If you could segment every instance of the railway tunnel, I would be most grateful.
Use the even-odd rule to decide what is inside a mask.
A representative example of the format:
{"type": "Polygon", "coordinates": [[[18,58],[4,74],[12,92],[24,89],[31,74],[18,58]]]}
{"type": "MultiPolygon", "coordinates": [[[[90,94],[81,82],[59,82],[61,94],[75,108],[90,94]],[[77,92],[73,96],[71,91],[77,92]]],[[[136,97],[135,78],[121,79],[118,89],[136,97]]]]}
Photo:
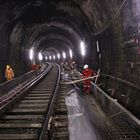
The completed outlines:
{"type": "MultiPolygon", "coordinates": [[[[128,136],[132,139],[139,139],[140,131],[140,124],[139,120],[140,116],[140,94],[139,96],[140,88],[140,50],[139,21],[140,13],[139,8],[140,4],[139,0],[103,0],[105,1],[97,0],[52,0],[26,0],[22,1],[14,0],[0,0],[0,64],[1,100],[4,99],[6,93],[13,93],[12,88],[18,80],[19,87],[26,83],[31,75],[33,78],[36,71],[31,71],[31,66],[38,64],[43,66],[47,69],[46,63],[58,64],[75,62],[77,71],[82,72],[84,64],[88,64],[90,68],[97,72],[100,68],[100,76],[96,84],[93,83],[93,98],[101,107],[105,113],[110,116],[117,113],[123,114],[122,112],[129,111],[128,115],[122,117],[130,126],[135,133],[128,132],[128,136]],[[6,82],[5,74],[5,70],[7,63],[14,69],[14,80],[6,82]],[[104,95],[99,95],[101,91],[104,95]],[[107,106],[112,106],[109,110],[107,106]],[[119,111],[114,113],[113,110],[119,111]],[[136,134],[136,137],[131,136],[136,134]]],[[[89,103],[90,97],[81,97],[89,103]]],[[[112,133],[109,139],[113,138],[112,133]]],[[[78,88],[82,88],[79,83],[78,88]]],[[[117,123],[121,122],[119,118],[117,123]]],[[[127,140],[127,136],[123,138],[127,140]]],[[[92,111],[96,108],[91,108],[92,111]]],[[[120,139],[117,136],[116,139],[120,139]]]]}

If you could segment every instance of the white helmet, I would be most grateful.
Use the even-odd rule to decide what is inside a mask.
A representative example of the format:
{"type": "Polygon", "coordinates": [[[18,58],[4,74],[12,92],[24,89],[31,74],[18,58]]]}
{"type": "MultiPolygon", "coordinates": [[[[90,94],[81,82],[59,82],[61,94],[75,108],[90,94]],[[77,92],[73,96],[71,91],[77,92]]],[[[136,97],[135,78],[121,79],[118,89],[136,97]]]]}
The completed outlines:
{"type": "Polygon", "coordinates": [[[88,68],[88,65],[86,63],[84,66],[84,69],[88,68]]]}

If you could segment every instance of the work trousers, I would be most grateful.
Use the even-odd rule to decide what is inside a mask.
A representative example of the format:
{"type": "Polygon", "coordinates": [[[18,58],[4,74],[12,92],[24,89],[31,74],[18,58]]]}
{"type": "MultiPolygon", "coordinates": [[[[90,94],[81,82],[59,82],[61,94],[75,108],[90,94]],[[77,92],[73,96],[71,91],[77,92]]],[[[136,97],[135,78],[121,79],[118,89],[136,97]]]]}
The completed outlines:
{"type": "Polygon", "coordinates": [[[86,94],[90,94],[90,90],[91,80],[85,80],[84,83],[84,92],[85,96],[86,94]]]}

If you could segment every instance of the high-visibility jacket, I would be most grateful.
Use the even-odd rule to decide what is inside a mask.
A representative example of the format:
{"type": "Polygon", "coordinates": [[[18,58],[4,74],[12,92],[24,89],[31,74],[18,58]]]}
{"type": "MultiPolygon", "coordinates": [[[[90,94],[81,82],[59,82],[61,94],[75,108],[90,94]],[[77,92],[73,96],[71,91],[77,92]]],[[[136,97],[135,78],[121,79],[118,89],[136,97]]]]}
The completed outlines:
{"type": "Polygon", "coordinates": [[[82,75],[86,78],[87,78],[93,75],[94,74],[93,70],[92,70],[89,68],[85,69],[84,69],[82,73],[82,75]]]}
{"type": "Polygon", "coordinates": [[[7,79],[8,80],[12,80],[13,76],[14,78],[14,73],[12,68],[8,68],[10,69],[6,69],[5,72],[5,76],[7,79]]]}
{"type": "MultiPolygon", "coordinates": [[[[82,73],[82,76],[84,76],[84,78],[87,78],[93,75],[94,74],[93,70],[92,70],[89,68],[85,69],[84,69],[82,73]]],[[[84,80],[84,93],[90,93],[90,88],[91,80],[89,78],[88,80],[84,80]]]]}

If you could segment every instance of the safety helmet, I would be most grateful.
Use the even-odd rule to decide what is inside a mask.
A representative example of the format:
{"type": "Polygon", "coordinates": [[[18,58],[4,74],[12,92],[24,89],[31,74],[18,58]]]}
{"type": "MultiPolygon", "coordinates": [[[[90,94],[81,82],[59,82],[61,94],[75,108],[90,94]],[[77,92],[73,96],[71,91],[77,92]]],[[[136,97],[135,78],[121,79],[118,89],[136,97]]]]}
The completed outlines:
{"type": "Polygon", "coordinates": [[[84,66],[84,69],[88,68],[88,65],[86,63],[84,66]]]}
{"type": "Polygon", "coordinates": [[[8,65],[5,67],[8,69],[11,67],[8,65]]]}

